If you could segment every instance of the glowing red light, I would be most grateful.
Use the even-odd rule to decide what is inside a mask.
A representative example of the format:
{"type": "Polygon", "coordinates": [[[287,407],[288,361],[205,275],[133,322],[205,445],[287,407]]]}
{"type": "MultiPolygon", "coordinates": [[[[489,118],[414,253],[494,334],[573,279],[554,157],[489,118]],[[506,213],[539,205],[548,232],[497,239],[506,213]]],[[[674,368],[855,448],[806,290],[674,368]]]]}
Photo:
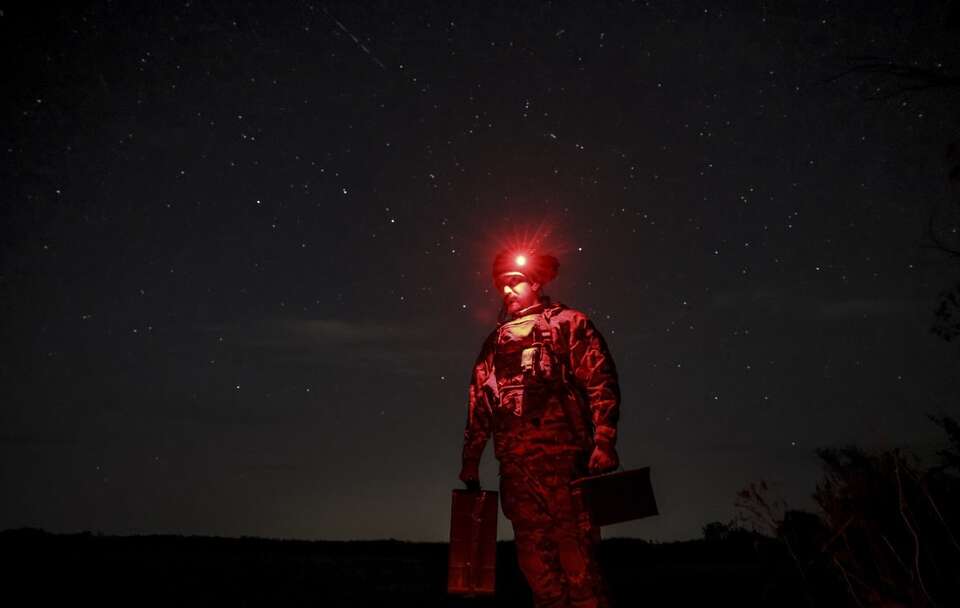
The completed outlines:
{"type": "Polygon", "coordinates": [[[515,259],[517,266],[525,266],[525,265],[527,261],[526,257],[523,255],[518,255],[515,259]]]}

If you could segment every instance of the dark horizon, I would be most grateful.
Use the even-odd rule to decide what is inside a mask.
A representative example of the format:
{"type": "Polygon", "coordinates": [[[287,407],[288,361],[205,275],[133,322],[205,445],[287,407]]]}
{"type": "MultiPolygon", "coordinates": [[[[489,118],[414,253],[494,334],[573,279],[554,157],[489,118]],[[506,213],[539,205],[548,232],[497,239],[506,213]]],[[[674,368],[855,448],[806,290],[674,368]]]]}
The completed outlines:
{"type": "MultiPolygon", "coordinates": [[[[326,542],[164,537],[69,537],[28,535],[16,538],[1,534],[4,557],[12,558],[5,570],[12,582],[7,593],[28,593],[39,602],[95,597],[99,605],[128,605],[133,597],[139,605],[308,605],[341,606],[406,604],[415,602],[419,606],[530,606],[531,595],[518,569],[512,542],[501,542],[497,548],[496,595],[489,597],[459,597],[446,594],[447,548],[444,543],[425,544],[396,541],[326,542]]],[[[681,547],[649,544],[639,539],[616,539],[602,543],[603,556],[618,605],[635,605],[639,600],[670,599],[684,605],[701,602],[705,598],[734,600],[737,605],[795,605],[797,581],[783,548],[769,538],[762,542],[763,556],[754,550],[751,536],[726,540],[700,541],[681,547]],[[700,585],[676,585],[692,575],[697,575],[700,585]],[[714,564],[709,572],[702,571],[705,561],[714,564]]]]}
{"type": "MultiPolygon", "coordinates": [[[[444,541],[449,531],[450,492],[457,482],[470,367],[500,308],[488,276],[499,244],[539,231],[561,263],[548,295],[591,315],[617,361],[623,397],[619,450],[624,467],[651,466],[660,516],[604,529],[604,536],[666,541],[698,538],[707,523],[734,519],[737,491],[767,479],[792,508],[809,508],[820,471],[816,448],[852,444],[875,449],[901,446],[930,458],[946,439],[927,413],[960,418],[960,357],[955,345],[930,334],[939,294],[958,280],[956,263],[929,245],[924,230],[952,201],[944,150],[960,133],[955,88],[873,99],[892,79],[848,70],[870,56],[956,75],[957,32],[934,7],[812,4],[608,3],[604,7],[500,4],[454,8],[432,1],[402,12],[391,3],[303,2],[268,8],[221,2],[121,7],[95,0],[33,12],[21,7],[0,10],[0,43],[11,64],[5,77],[0,264],[0,490],[0,529],[318,539],[444,541]]],[[[497,469],[488,445],[481,471],[484,486],[496,489],[497,469]]],[[[500,539],[512,538],[509,524],[501,518],[500,539]]]]}

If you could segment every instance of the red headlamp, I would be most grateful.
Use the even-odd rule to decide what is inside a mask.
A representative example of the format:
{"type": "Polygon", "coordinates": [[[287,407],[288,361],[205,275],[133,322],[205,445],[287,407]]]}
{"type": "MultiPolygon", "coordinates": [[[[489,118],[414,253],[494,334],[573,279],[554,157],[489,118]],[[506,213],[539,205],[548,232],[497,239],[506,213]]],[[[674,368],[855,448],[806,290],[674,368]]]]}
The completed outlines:
{"type": "Polygon", "coordinates": [[[556,258],[550,255],[527,251],[514,249],[501,251],[496,257],[493,264],[492,273],[494,280],[504,273],[520,273],[532,280],[542,285],[554,279],[557,275],[559,264],[556,258]]]}

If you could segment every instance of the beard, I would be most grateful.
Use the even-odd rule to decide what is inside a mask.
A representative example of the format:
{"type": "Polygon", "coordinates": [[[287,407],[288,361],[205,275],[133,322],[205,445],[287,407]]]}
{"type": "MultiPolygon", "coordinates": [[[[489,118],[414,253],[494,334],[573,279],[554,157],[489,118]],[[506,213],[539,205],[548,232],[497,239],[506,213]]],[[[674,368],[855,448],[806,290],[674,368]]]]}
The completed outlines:
{"type": "Polygon", "coordinates": [[[509,298],[504,300],[504,308],[508,313],[513,314],[532,306],[538,302],[538,298],[527,299],[521,298],[509,298]]]}

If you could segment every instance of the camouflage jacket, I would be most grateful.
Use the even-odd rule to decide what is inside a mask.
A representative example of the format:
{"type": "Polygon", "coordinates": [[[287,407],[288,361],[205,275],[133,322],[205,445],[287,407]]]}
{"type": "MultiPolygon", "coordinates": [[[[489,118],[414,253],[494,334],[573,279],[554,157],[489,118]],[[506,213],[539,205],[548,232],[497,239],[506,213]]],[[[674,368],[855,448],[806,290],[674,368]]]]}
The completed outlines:
{"type": "Polygon", "coordinates": [[[462,455],[464,462],[478,462],[489,438],[493,435],[495,455],[500,462],[554,459],[563,455],[582,457],[597,444],[616,445],[620,392],[615,365],[602,336],[583,313],[543,298],[540,304],[524,311],[522,315],[502,323],[488,336],[475,363],[468,392],[468,411],[462,455]]]}

